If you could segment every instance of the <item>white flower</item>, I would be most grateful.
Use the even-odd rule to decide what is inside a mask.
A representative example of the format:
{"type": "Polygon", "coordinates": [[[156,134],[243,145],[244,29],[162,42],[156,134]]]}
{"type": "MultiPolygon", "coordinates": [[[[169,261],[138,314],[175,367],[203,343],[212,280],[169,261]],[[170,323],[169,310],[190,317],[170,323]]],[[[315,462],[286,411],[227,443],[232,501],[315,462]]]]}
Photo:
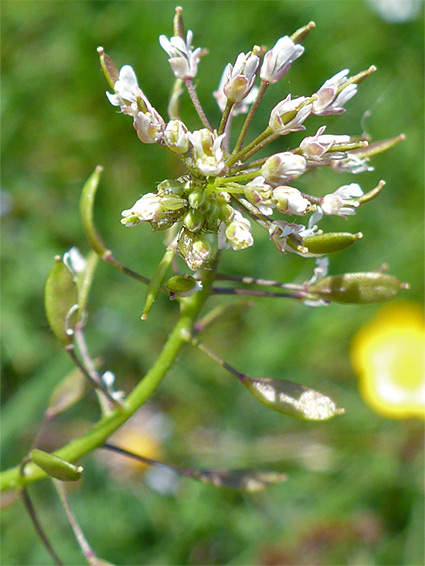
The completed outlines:
{"type": "Polygon", "coordinates": [[[114,389],[115,375],[110,371],[105,371],[103,375],[101,376],[101,380],[110,396],[116,401],[121,402],[125,397],[125,393],[122,391],[118,391],[114,389]]]}
{"type": "Polygon", "coordinates": [[[277,41],[274,47],[265,54],[260,73],[260,77],[261,79],[270,83],[276,83],[288,71],[292,62],[302,55],[304,51],[304,47],[298,44],[294,44],[292,40],[288,36],[284,36],[277,41]]]}
{"type": "Polygon", "coordinates": [[[209,131],[207,128],[192,132],[188,132],[187,136],[193,147],[193,154],[194,164],[201,174],[205,176],[218,175],[222,172],[225,167],[223,151],[221,148],[221,144],[226,134],[222,134],[219,136],[215,133],[209,131]]]}
{"type": "Polygon", "coordinates": [[[64,264],[74,276],[84,272],[87,266],[87,261],[84,257],[80,252],[77,247],[73,246],[69,251],[64,254],[63,259],[64,264]]]}
{"type": "Polygon", "coordinates": [[[369,165],[367,159],[358,157],[355,153],[347,153],[347,158],[342,160],[333,162],[331,165],[332,168],[338,172],[346,172],[354,174],[365,172],[369,172],[374,171],[374,167],[369,165]]]}
{"type": "Polygon", "coordinates": [[[255,81],[257,70],[259,63],[259,57],[251,52],[245,53],[241,52],[238,56],[234,66],[230,64],[227,65],[224,72],[225,78],[225,82],[223,87],[223,91],[226,97],[232,101],[237,103],[244,99],[249,93],[255,81]]]}
{"type": "MultiPolygon", "coordinates": [[[[253,245],[253,238],[251,232],[250,221],[243,217],[239,211],[235,211],[232,219],[225,229],[225,237],[228,244],[235,250],[239,250],[244,249],[253,245]]],[[[222,241],[220,238],[219,247],[222,246],[222,241]]]]}
{"type": "Polygon", "coordinates": [[[335,151],[328,154],[329,150],[336,144],[345,144],[350,142],[350,136],[344,135],[322,135],[326,128],[326,126],[321,126],[314,136],[310,136],[303,139],[299,146],[306,158],[311,160],[318,161],[322,160],[322,158],[328,160],[342,159],[347,156],[345,152],[335,151]]]}
{"type": "Polygon", "coordinates": [[[271,225],[269,229],[269,235],[271,239],[274,243],[277,248],[283,253],[286,251],[294,252],[294,248],[289,245],[287,241],[289,236],[295,236],[296,240],[300,240],[300,233],[305,230],[305,226],[300,224],[290,223],[283,221],[274,221],[271,225]]]}
{"type": "Polygon", "coordinates": [[[121,222],[127,226],[131,226],[137,224],[141,221],[150,221],[155,219],[160,213],[162,209],[161,204],[161,197],[153,193],[148,193],[135,202],[135,203],[131,208],[123,211],[122,216],[123,218],[121,222]]]}
{"type": "Polygon", "coordinates": [[[337,216],[351,215],[355,215],[355,209],[360,205],[357,201],[352,199],[358,198],[362,196],[363,192],[360,186],[356,183],[350,183],[352,184],[342,186],[333,193],[327,195],[322,199],[320,207],[324,214],[329,215],[339,215],[337,216]]]}
{"type": "Polygon", "coordinates": [[[286,98],[275,106],[271,112],[269,122],[269,127],[272,128],[274,133],[281,135],[285,135],[291,132],[303,130],[306,128],[301,125],[311,113],[312,103],[306,104],[302,104],[308,99],[305,97],[299,97],[292,100],[290,93],[286,98]]]}
{"type": "Polygon", "coordinates": [[[193,33],[189,30],[186,37],[186,44],[181,37],[175,36],[168,39],[165,35],[161,35],[159,39],[161,47],[166,51],[170,58],[169,63],[176,78],[182,79],[195,77],[197,72],[197,68],[200,58],[201,48],[198,48],[192,51],[191,46],[193,37],[193,33]]]}
{"type": "Polygon", "coordinates": [[[188,130],[184,123],[180,120],[176,119],[172,120],[168,123],[164,133],[164,137],[168,145],[172,148],[179,153],[184,153],[188,151],[189,145],[189,140],[187,136],[188,130]]]}
{"type": "Polygon", "coordinates": [[[286,214],[290,214],[302,216],[306,214],[312,207],[310,201],[305,198],[298,189],[287,186],[278,186],[273,191],[273,200],[279,212],[286,214]]]}
{"type": "Polygon", "coordinates": [[[294,154],[291,152],[283,152],[274,155],[267,159],[261,169],[261,173],[266,180],[273,182],[284,183],[302,174],[306,171],[306,161],[304,157],[299,155],[294,154]]]}
{"type": "Polygon", "coordinates": [[[133,124],[139,138],[144,143],[157,143],[162,137],[165,124],[163,119],[159,113],[146,101],[148,109],[147,112],[138,111],[136,103],[133,103],[125,109],[124,113],[132,115],[134,119],[133,124]]]}
{"type": "Polygon", "coordinates": [[[341,71],[326,81],[317,92],[316,94],[318,98],[313,103],[312,114],[320,115],[339,114],[345,111],[344,107],[345,103],[355,95],[357,91],[357,84],[351,83],[344,87],[344,83],[346,83],[349,70],[347,69],[341,71]]]}
{"type": "Polygon", "coordinates": [[[273,213],[273,207],[275,206],[272,200],[272,189],[270,185],[266,183],[264,177],[258,176],[244,186],[244,192],[246,199],[252,204],[264,215],[269,216],[273,213]]]}
{"type": "Polygon", "coordinates": [[[119,72],[119,79],[115,82],[114,87],[115,94],[113,94],[106,92],[107,97],[112,105],[122,107],[127,106],[127,103],[137,103],[137,99],[145,99],[143,92],[138,85],[137,78],[132,67],[128,65],[124,65],[119,72]]]}

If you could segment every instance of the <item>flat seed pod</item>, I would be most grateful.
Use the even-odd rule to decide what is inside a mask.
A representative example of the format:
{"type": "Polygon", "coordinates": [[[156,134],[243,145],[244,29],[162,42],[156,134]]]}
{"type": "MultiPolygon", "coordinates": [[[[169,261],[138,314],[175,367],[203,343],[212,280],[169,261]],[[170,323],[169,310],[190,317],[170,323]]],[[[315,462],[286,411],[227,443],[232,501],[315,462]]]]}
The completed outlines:
{"type": "Polygon", "coordinates": [[[64,345],[68,345],[73,341],[72,332],[72,321],[77,319],[72,315],[72,310],[78,302],[77,286],[75,282],[72,274],[59,258],[48,276],[45,287],[45,306],[48,322],[53,332],[56,336],[64,345]]]}
{"type": "Polygon", "coordinates": [[[257,400],[276,411],[304,420],[322,421],[344,412],[344,410],[336,407],[334,401],[325,395],[301,385],[285,380],[269,378],[253,378],[245,377],[241,382],[257,400]]]}
{"type": "Polygon", "coordinates": [[[326,254],[333,253],[344,250],[351,246],[354,242],[362,237],[361,233],[352,234],[343,232],[341,233],[326,233],[309,236],[303,239],[303,245],[307,248],[309,253],[318,254],[326,254]]]}
{"type": "Polygon", "coordinates": [[[309,287],[309,293],[316,294],[325,299],[339,303],[352,304],[369,304],[379,302],[387,301],[397,296],[400,290],[408,286],[402,283],[393,276],[379,272],[366,272],[364,273],[349,273],[325,277],[309,287]]]}

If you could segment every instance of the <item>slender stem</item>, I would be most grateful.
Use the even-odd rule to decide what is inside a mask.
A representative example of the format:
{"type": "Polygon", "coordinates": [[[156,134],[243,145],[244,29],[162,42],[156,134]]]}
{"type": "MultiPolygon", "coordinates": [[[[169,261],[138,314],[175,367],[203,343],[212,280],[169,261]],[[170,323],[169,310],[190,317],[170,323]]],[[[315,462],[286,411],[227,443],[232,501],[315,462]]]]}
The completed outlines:
{"type": "Polygon", "coordinates": [[[276,281],[244,276],[244,277],[216,273],[215,278],[216,280],[231,281],[235,281],[240,282],[244,284],[251,285],[257,285],[266,286],[277,287],[290,290],[299,291],[303,291],[303,286],[295,284],[291,284],[283,283],[276,281]]]}
{"type": "Polygon", "coordinates": [[[224,288],[212,287],[212,294],[221,295],[235,295],[252,296],[274,298],[290,298],[299,300],[303,300],[305,298],[305,294],[301,292],[291,293],[287,293],[271,292],[259,290],[243,289],[224,288]]]}
{"type": "Polygon", "coordinates": [[[224,132],[228,122],[234,102],[232,101],[233,100],[227,99],[226,105],[222,115],[218,131],[218,135],[220,135],[224,132]]]}
{"type": "Polygon", "coordinates": [[[239,183],[237,182],[243,181],[250,180],[254,178],[258,175],[258,171],[251,171],[253,172],[238,174],[240,175],[228,176],[230,177],[217,178],[214,183],[216,187],[222,186],[234,182],[239,183]]]}
{"type": "Polygon", "coordinates": [[[226,165],[229,167],[238,161],[245,161],[246,159],[245,155],[247,154],[252,155],[267,144],[262,144],[263,141],[270,137],[273,133],[268,126],[263,132],[238,153],[229,158],[226,162],[226,165]]]}
{"type": "Polygon", "coordinates": [[[232,167],[231,170],[232,172],[237,173],[238,171],[242,171],[256,167],[261,167],[268,158],[269,157],[264,157],[248,163],[245,163],[241,165],[236,167],[232,167]]]}
{"type": "Polygon", "coordinates": [[[94,558],[96,558],[96,554],[93,551],[84,535],[84,534],[76,518],[71,509],[63,482],[54,479],[53,482],[57,491],[66,515],[73,531],[76,539],[85,558],[88,563],[94,558]]]}
{"type": "Polygon", "coordinates": [[[237,154],[241,148],[254,115],[269,84],[267,81],[261,81],[260,87],[255,100],[251,106],[242,128],[237,142],[233,151],[233,155],[237,154]]]}
{"type": "Polygon", "coordinates": [[[279,137],[279,134],[273,133],[271,133],[259,142],[256,146],[251,148],[250,150],[245,153],[244,158],[244,162],[248,159],[253,155],[265,147],[273,141],[279,137]]]}
{"type": "Polygon", "coordinates": [[[128,268],[123,265],[117,260],[115,258],[109,249],[102,257],[102,259],[116,268],[127,275],[147,285],[151,282],[149,279],[135,272],[128,268]]]}
{"type": "Polygon", "coordinates": [[[213,130],[204,112],[197,95],[193,83],[193,79],[190,77],[184,79],[189,95],[194,106],[202,123],[208,130],[213,131],[213,130]]]}
{"type": "Polygon", "coordinates": [[[217,363],[222,367],[234,375],[241,381],[245,380],[248,376],[240,372],[227,363],[199,340],[194,337],[190,337],[190,343],[195,346],[201,351],[206,354],[209,358],[213,360],[217,363]]]}
{"type": "MultiPolygon", "coordinates": [[[[126,399],[123,407],[116,408],[108,415],[103,417],[89,432],[56,451],[56,455],[73,463],[95,448],[102,445],[108,437],[136,412],[152,395],[174,362],[178,354],[187,341],[187,335],[191,335],[193,326],[201,310],[211,293],[211,285],[213,277],[213,271],[204,271],[203,284],[203,289],[191,296],[180,300],[182,306],[179,318],[153,366],[126,399]]],[[[25,476],[21,478],[18,466],[5,471],[0,475],[0,490],[17,488],[46,477],[45,473],[33,464],[29,462],[25,476]]]]}
{"type": "Polygon", "coordinates": [[[69,355],[74,363],[88,380],[94,388],[96,390],[100,389],[108,398],[114,405],[114,406],[121,405],[118,401],[111,396],[104,385],[100,380],[98,381],[90,373],[84,364],[80,360],[76,354],[74,346],[72,345],[65,346],[65,350],[69,355]]]}
{"type": "MultiPolygon", "coordinates": [[[[23,502],[37,533],[46,549],[57,566],[64,566],[64,564],[60,559],[53,548],[39,520],[35,509],[30,497],[27,489],[24,487],[20,490],[23,502]]],[[[29,462],[29,461],[26,457],[18,468],[19,477],[24,478],[24,471],[29,462]]]]}

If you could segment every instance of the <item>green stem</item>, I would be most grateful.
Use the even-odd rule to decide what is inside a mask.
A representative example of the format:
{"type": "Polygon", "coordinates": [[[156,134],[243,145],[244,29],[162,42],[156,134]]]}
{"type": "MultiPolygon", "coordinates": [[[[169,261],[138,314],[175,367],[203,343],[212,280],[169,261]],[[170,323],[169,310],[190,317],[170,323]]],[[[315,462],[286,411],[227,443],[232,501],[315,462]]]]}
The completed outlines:
{"type": "Polygon", "coordinates": [[[272,129],[268,126],[265,130],[244,148],[226,161],[226,166],[230,167],[232,165],[238,161],[245,161],[248,154],[251,155],[255,153],[264,147],[268,143],[268,140],[266,144],[262,143],[269,138],[273,133],[272,129]]]}
{"type": "Polygon", "coordinates": [[[221,135],[225,130],[231,111],[233,107],[234,103],[232,100],[228,99],[227,98],[227,102],[225,108],[223,112],[218,131],[218,135],[221,135]]]}
{"type": "MultiPolygon", "coordinates": [[[[202,290],[187,298],[181,299],[181,312],[178,320],[156,361],[148,372],[126,399],[123,407],[114,409],[109,415],[102,418],[89,432],[65,446],[55,452],[56,455],[70,462],[74,462],[97,447],[102,445],[112,433],[116,430],[140,408],[154,392],[174,362],[179,352],[187,341],[187,336],[191,335],[195,320],[211,293],[211,285],[213,277],[213,271],[205,271],[202,290]]],[[[4,471],[0,476],[0,491],[20,488],[30,483],[47,477],[45,473],[31,462],[25,467],[25,477],[20,476],[19,466],[4,471]]]]}
{"type": "Polygon", "coordinates": [[[237,154],[242,146],[249,127],[256,111],[269,84],[267,81],[261,81],[260,87],[255,100],[251,106],[242,128],[238,139],[235,147],[233,151],[233,155],[237,154]]]}

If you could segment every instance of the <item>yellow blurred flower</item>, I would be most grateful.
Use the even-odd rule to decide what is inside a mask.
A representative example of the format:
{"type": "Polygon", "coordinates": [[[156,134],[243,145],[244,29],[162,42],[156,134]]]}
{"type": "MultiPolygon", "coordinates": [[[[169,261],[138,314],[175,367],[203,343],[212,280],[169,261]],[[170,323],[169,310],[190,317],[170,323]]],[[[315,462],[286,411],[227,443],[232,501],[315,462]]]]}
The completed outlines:
{"type": "Polygon", "coordinates": [[[351,351],[352,364],[360,379],[360,391],[367,403],[377,412],[389,418],[409,418],[414,417],[425,418],[425,370],[424,366],[425,346],[425,329],[423,308],[417,303],[409,302],[383,307],[374,318],[357,333],[353,340],[351,351]]]}

